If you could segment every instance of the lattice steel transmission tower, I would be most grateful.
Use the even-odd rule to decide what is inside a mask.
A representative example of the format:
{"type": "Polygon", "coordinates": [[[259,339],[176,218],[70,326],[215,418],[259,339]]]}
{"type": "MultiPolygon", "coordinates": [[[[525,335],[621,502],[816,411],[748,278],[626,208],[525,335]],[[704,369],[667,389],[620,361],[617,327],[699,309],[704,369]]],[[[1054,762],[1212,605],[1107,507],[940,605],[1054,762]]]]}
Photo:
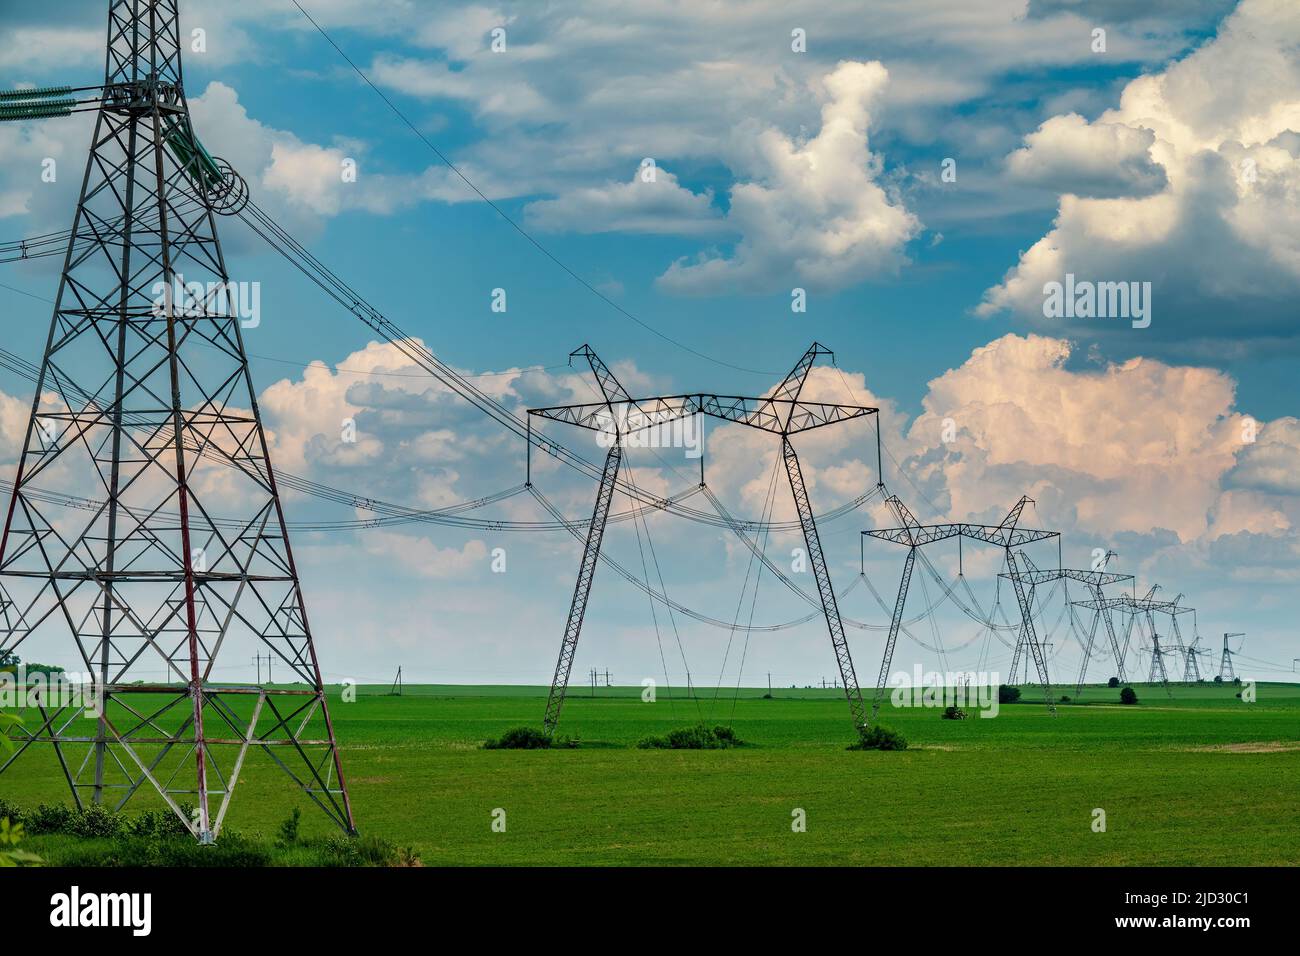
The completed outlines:
{"type": "Polygon", "coordinates": [[[1095,598],[1089,601],[1073,602],[1077,606],[1092,609],[1108,615],[1111,610],[1118,610],[1127,615],[1124,640],[1120,650],[1122,660],[1126,657],[1131,641],[1134,627],[1139,617],[1145,618],[1154,646],[1149,677],[1153,684],[1158,676],[1168,694],[1172,697],[1163,655],[1169,653],[1182,656],[1186,651],[1179,623],[1179,616],[1186,613],[1193,613],[1194,609],[1180,604],[1181,595],[1173,601],[1162,601],[1155,598],[1155,592],[1161,587],[1154,584],[1142,598],[1126,595],[1110,598],[1095,598]],[[1162,650],[1159,646],[1159,639],[1154,618],[1157,613],[1168,613],[1176,647],[1170,650],[1162,650]]]}
{"type": "Polygon", "coordinates": [[[1223,634],[1223,646],[1219,676],[1221,681],[1232,681],[1236,679],[1229,642],[1233,638],[1246,636],[1243,631],[1223,634]]]}
{"type": "MultiPolygon", "coordinates": [[[[1023,568],[1018,574],[1019,579],[1030,586],[1028,605],[1032,606],[1033,593],[1038,585],[1058,580],[1077,581],[1087,586],[1095,601],[1104,601],[1103,585],[1132,580],[1133,576],[1106,571],[1105,567],[1114,552],[1107,552],[1100,569],[1037,568],[1025,552],[1018,555],[1023,568]]],[[[1096,609],[1088,634],[1076,687],[1076,699],[1082,694],[1087,669],[1094,646],[1099,623],[1104,623],[1112,653],[1116,662],[1117,676],[1120,682],[1126,682],[1122,653],[1111,615],[1096,609]]],[[[1009,678],[1013,683],[1024,640],[1025,633],[1022,629],[1009,678]]],[[[1011,571],[999,576],[1011,579],[1011,571]]]]}
{"type": "Polygon", "coordinates": [[[37,743],[51,742],[75,802],[125,804],[138,790],[153,788],[202,843],[219,834],[249,753],[261,752],[347,832],[355,829],[323,685],[244,347],[236,296],[217,235],[217,214],[238,212],[247,194],[243,180],[204,150],[193,130],[184,90],[177,0],[110,0],[105,80],[91,95],[54,100],[37,90],[13,114],[29,120],[94,108],[94,132],[24,446],[0,541],[0,575],[21,612],[0,641],[0,650],[29,642],[61,649],[92,675],[100,696],[97,716],[84,719],[80,708],[50,706],[20,733],[21,746],[1,771],[37,743]],[[246,661],[250,646],[279,656],[294,682],[271,689],[220,680],[219,659],[246,661]],[[56,511],[41,490],[72,485],[94,489],[104,503],[91,511],[56,511]],[[191,816],[180,802],[197,804],[191,816]]]}
{"type": "Polygon", "coordinates": [[[997,526],[962,522],[921,525],[896,495],[886,499],[900,522],[900,527],[863,531],[862,535],[908,546],[874,696],[870,720],[875,721],[883,699],[898,635],[902,626],[904,608],[919,550],[929,544],[948,539],[968,539],[996,545],[1004,549],[1010,577],[1021,614],[1019,637],[1012,666],[1014,674],[1022,647],[1028,646],[1043,688],[1048,711],[1055,717],[1056,711],[1045,656],[1034,625],[1030,592],[1024,585],[1016,550],[1030,543],[1059,537],[1059,532],[1024,528],[1018,524],[1025,506],[1034,502],[1024,495],[997,526]]]}
{"type": "Polygon", "coordinates": [[[610,444],[598,489],[544,719],[546,734],[553,734],[562,707],[594,577],[609,508],[617,484],[625,437],[633,433],[663,426],[690,416],[703,415],[741,424],[781,436],[782,457],[854,725],[860,735],[866,730],[866,713],[798,456],[790,439],[793,434],[878,413],[877,408],[803,401],[801,395],[808,373],[819,356],[833,354],[815,341],[770,397],[741,397],[708,393],[632,398],[587,344],[569,355],[586,358],[603,396],[603,402],[529,409],[531,454],[531,418],[538,417],[584,428],[601,434],[610,444]]]}

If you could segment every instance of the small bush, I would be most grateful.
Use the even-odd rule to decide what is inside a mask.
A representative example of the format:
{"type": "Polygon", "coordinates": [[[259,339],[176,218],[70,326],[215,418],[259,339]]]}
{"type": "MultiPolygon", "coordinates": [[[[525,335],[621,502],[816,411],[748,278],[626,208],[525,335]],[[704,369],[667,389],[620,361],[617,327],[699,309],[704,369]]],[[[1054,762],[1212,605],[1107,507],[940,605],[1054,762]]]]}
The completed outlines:
{"type": "Polygon", "coordinates": [[[23,819],[23,811],[19,806],[10,802],[4,798],[0,796],[0,819],[8,818],[14,823],[20,823],[23,819]]]}
{"type": "Polygon", "coordinates": [[[1120,700],[1122,704],[1130,705],[1138,703],[1138,698],[1136,692],[1130,687],[1126,687],[1121,690],[1120,696],[1120,700]]]}
{"type": "Polygon", "coordinates": [[[1108,688],[1118,688],[1119,684],[1119,680],[1118,677],[1113,676],[1109,679],[1107,684],[1108,688]]]}
{"type": "Polygon", "coordinates": [[[907,749],[908,744],[906,738],[899,733],[879,725],[877,725],[867,730],[860,741],[850,746],[848,750],[870,750],[899,751],[907,749]]]}
{"type": "Polygon", "coordinates": [[[1008,704],[1018,702],[1021,696],[1021,690],[1017,687],[1003,684],[999,686],[998,693],[998,699],[1000,704],[1008,704]]]}
{"type": "Polygon", "coordinates": [[[948,706],[943,711],[941,717],[946,720],[960,720],[967,719],[967,713],[962,709],[955,706],[948,706]]]}
{"type": "Polygon", "coordinates": [[[483,749],[546,749],[552,747],[552,740],[543,732],[533,727],[523,726],[507,730],[498,740],[488,740],[483,745],[483,749]]]}
{"type": "Polygon", "coordinates": [[[299,835],[301,819],[301,808],[294,807],[289,816],[280,823],[278,829],[278,844],[283,847],[295,846],[299,841],[299,835]]]}
{"type": "MultiPolygon", "coordinates": [[[[124,835],[132,837],[151,838],[189,837],[189,832],[184,822],[171,810],[147,810],[138,814],[121,817],[120,832],[124,835]]],[[[182,804],[182,810],[189,814],[189,808],[182,804]]]]}
{"type": "Polygon", "coordinates": [[[1062,695],[1059,700],[1060,703],[1071,703],[1071,698],[1067,695],[1062,695]]]}
{"type": "Polygon", "coordinates": [[[727,749],[744,745],[735,734],[731,728],[722,726],[709,727],[703,724],[699,724],[692,727],[676,729],[663,736],[643,738],[637,745],[639,749],[727,749]]]}
{"type": "Polygon", "coordinates": [[[41,804],[21,815],[27,834],[34,835],[52,833],[71,833],[76,810],[68,806],[55,804],[41,804]]]}
{"type": "Polygon", "coordinates": [[[342,867],[420,866],[418,855],[411,848],[398,849],[387,841],[372,835],[351,837],[335,833],[321,842],[317,848],[322,859],[308,864],[342,867]]]}

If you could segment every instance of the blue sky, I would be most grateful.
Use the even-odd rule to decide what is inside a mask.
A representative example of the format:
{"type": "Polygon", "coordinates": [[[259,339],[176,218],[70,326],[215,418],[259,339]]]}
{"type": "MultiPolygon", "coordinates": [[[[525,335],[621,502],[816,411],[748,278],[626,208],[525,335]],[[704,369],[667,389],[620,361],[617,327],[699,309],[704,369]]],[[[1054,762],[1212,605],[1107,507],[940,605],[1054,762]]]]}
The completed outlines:
{"type": "MultiPolygon", "coordinates": [[[[1076,3],[696,4],[463,4],[308,0],[305,7],[434,145],[554,255],[647,325],[743,372],[676,347],[635,324],[563,272],[458,181],[287,1],[182,4],[184,30],[204,29],[207,51],[186,55],[186,85],[201,138],[245,173],[259,202],[399,325],[470,374],[562,365],[569,351],[587,341],[638,391],[764,392],[815,338],[835,350],[844,379],[826,372],[815,387],[879,405],[891,452],[884,479],[923,520],[999,517],[1022,492],[1038,499],[1036,521],[1064,532],[1067,563],[1085,564],[1096,546],[1120,551],[1120,567],[1196,606],[1203,635],[1248,630],[1246,653],[1288,666],[1294,653],[1300,446],[1293,382],[1300,334],[1293,311],[1300,274],[1300,82],[1294,58],[1300,18],[1283,3],[1076,3]],[[1043,318],[1041,284],[1068,271],[1084,279],[1152,282],[1153,324],[1043,318]],[[808,312],[791,313],[793,287],[808,290],[808,312]],[[359,164],[355,184],[335,175],[347,157],[359,164]],[[493,288],[507,291],[507,313],[489,310],[493,288]],[[658,167],[654,184],[636,179],[646,156],[658,167]],[[956,443],[937,439],[946,417],[961,433],[956,443]],[[1256,441],[1239,439],[1247,416],[1258,424],[1256,441]],[[490,49],[495,27],[505,28],[506,50],[490,49]],[[805,31],[806,53],[790,49],[794,29],[805,31]]],[[[476,497],[519,481],[522,452],[464,404],[431,388],[361,327],[230,221],[223,235],[233,278],[261,282],[263,323],[246,337],[280,467],[333,485],[427,507],[476,497]],[[338,448],[337,420],[346,408],[366,441],[338,448]],[[314,360],[348,371],[304,373],[314,360]]],[[[488,536],[406,526],[397,531],[305,534],[295,543],[327,673],[379,677],[402,665],[417,679],[545,682],[552,666],[578,554],[568,535],[488,536]],[[493,576],[486,554],[506,546],[511,570],[493,576]]],[[[83,121],[0,127],[0,239],[66,228],[89,132],[83,121]],[[38,182],[43,156],[61,162],[57,184],[38,182]]],[[[94,82],[102,65],[102,1],[0,12],[2,85],[94,82]]],[[[733,617],[748,552],[709,528],[652,518],[673,598],[719,617],[733,617]]],[[[610,575],[600,577],[575,672],[595,665],[631,682],[663,671],[645,596],[610,575]]],[[[7,349],[37,359],[56,278],[46,263],[6,266],[1,290],[7,349]]],[[[819,511],[875,485],[872,432],[807,440],[819,511]]],[[[821,625],[754,635],[744,681],[771,670],[782,683],[817,681],[835,667],[821,625]]],[[[707,454],[729,508],[753,516],[763,509],[773,447],[721,432],[707,454]]],[[[579,377],[557,369],[485,378],[509,405],[590,399],[579,377]]],[[[678,622],[694,670],[737,678],[725,631],[678,622]]],[[[857,572],[857,531],[886,519],[869,508],[825,530],[840,587],[857,572]]],[[[1005,663],[1010,653],[952,613],[950,664],[1005,663]]],[[[28,384],[0,376],[6,399],[4,462],[14,461],[28,384]]],[[[573,516],[589,510],[590,485],[543,471],[538,481],[573,516]]],[[[804,606],[765,586],[755,620],[789,620],[804,606]]],[[[878,631],[851,633],[864,683],[880,660],[878,631]]],[[[291,519],[350,517],[338,506],[288,497],[291,519]]],[[[647,456],[643,484],[679,491],[684,476],[647,456]]],[[[611,553],[634,565],[637,541],[623,524],[609,538],[611,553]]],[[[918,641],[900,650],[900,666],[944,663],[918,641]]],[[[883,613],[858,590],[848,614],[878,625],[883,613]]],[[[900,555],[878,553],[873,570],[892,589],[900,555]]],[[[1079,651],[1061,632],[1059,670],[1073,675],[1079,651]]],[[[537,519],[524,498],[497,513],[537,519]]],[[[979,579],[992,599],[996,566],[979,579]]],[[[773,554],[799,545],[774,535],[773,554]]]]}

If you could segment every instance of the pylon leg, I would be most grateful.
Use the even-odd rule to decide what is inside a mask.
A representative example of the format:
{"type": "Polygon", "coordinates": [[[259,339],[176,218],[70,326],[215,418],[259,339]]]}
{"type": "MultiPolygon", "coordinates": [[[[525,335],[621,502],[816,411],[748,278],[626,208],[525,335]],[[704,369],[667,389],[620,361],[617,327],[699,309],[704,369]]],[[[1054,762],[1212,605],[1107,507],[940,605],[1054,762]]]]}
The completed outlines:
{"type": "Polygon", "coordinates": [[[553,735],[564,700],[592,584],[622,456],[621,444],[616,441],[607,454],[568,617],[559,656],[549,694],[544,720],[544,731],[548,737],[553,735]]]}
{"type": "Polygon", "coordinates": [[[1007,558],[1012,583],[1022,615],[1022,628],[1025,643],[1029,649],[1044,691],[1045,701],[1052,716],[1057,715],[1045,657],[1033,624],[1031,603],[1022,581],[1014,552],[1008,547],[1007,558]]]}
{"type": "Polygon", "coordinates": [[[903,612],[916,558],[916,546],[910,546],[906,557],[897,594],[895,607],[888,634],[875,690],[871,714],[871,723],[876,721],[887,683],[889,670],[892,665],[892,659],[901,625],[903,612]]]}
{"type": "Polygon", "coordinates": [[[1099,608],[1095,612],[1089,631],[1088,637],[1082,660],[1076,688],[1076,698],[1081,696],[1086,674],[1098,627],[1100,617],[1105,611],[1099,608]]]}
{"type": "Polygon", "coordinates": [[[866,730],[866,711],[857,680],[836,599],[820,542],[798,457],[788,437],[782,435],[782,450],[784,462],[826,620],[855,729],[861,736],[866,730]]]}

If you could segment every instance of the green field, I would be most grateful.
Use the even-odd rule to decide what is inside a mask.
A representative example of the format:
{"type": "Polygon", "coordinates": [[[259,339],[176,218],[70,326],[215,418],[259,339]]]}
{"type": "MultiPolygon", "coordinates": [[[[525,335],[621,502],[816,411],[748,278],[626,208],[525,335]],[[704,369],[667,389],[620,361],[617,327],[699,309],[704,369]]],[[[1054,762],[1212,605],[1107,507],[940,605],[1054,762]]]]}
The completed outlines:
{"type": "MultiPolygon", "coordinates": [[[[575,691],[564,708],[560,731],[581,741],[577,749],[490,751],[479,744],[513,726],[541,721],[544,688],[409,686],[402,697],[384,696],[385,688],[364,688],[354,704],[330,698],[359,829],[416,849],[426,864],[654,864],[1085,865],[1130,864],[1271,865],[1300,863],[1300,685],[1260,684],[1255,704],[1236,700],[1233,686],[1175,687],[1172,701],[1159,686],[1135,685],[1141,703],[1121,707],[1117,691],[1095,686],[1051,719],[1041,702],[1004,705],[996,719],[941,720],[935,709],[887,710],[883,722],[905,734],[912,746],[905,752],[846,751],[853,736],[843,695],[831,690],[777,690],[769,701],[761,690],[698,692],[701,699],[641,703],[639,687],[575,691]],[[641,750],[634,745],[642,737],[701,719],[732,726],[748,746],[722,751],[641,750]],[[806,811],[807,831],[791,832],[793,809],[806,811]],[[1106,811],[1106,833],[1092,832],[1094,807],[1106,811]],[[506,810],[506,833],[490,829],[495,808],[506,810]]],[[[226,825],[242,832],[271,832],[295,804],[304,807],[304,831],[324,833],[328,823],[266,759],[250,760],[226,825]]],[[[0,797],[25,805],[69,800],[51,748],[47,744],[26,754],[0,777],[0,797]]],[[[144,795],[135,806],[158,806],[144,795]]]]}

